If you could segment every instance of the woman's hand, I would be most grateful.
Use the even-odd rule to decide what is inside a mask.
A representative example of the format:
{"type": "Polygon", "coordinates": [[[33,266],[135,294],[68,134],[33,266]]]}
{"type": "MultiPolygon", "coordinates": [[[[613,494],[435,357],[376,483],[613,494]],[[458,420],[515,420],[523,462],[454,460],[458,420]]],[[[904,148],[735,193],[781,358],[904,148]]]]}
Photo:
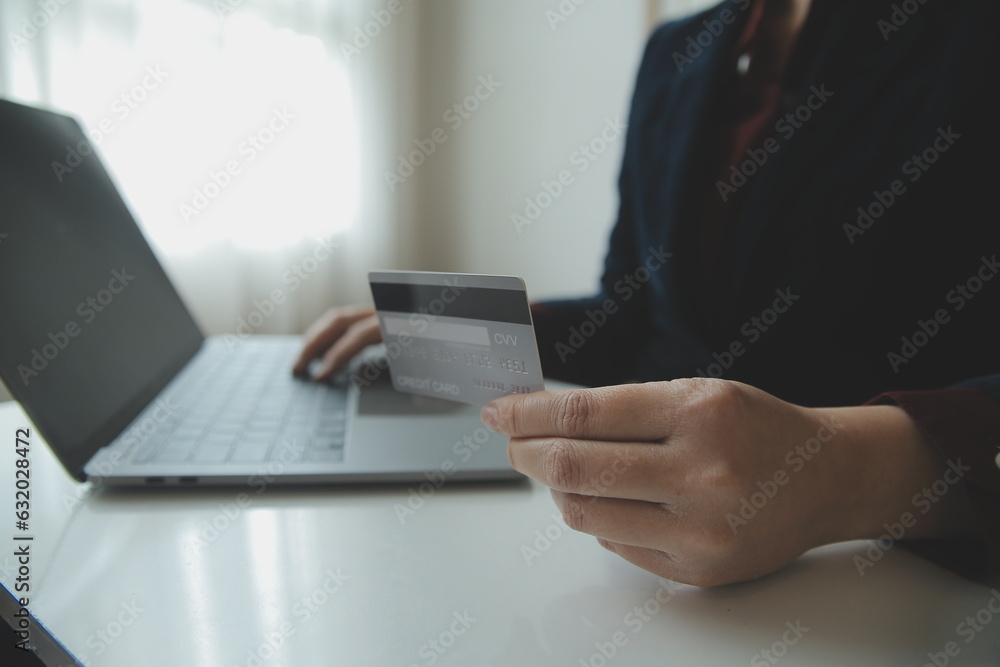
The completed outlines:
{"type": "Polygon", "coordinates": [[[903,539],[959,534],[969,526],[961,487],[935,502],[924,515],[914,503],[914,495],[943,477],[950,468],[939,460],[907,414],[899,407],[805,408],[789,404],[753,387],[725,380],[689,379],[666,382],[508,396],[495,400],[482,411],[484,424],[511,437],[508,454],[514,468],[552,488],[553,497],[569,527],[596,536],[601,545],[644,569],[679,582],[708,586],[750,579],[773,572],[813,547],[844,540],[877,537],[906,511],[917,517],[903,539]]]}
{"type": "Polygon", "coordinates": [[[307,373],[310,363],[315,359],[322,358],[322,363],[318,371],[314,376],[318,381],[327,379],[343,367],[349,360],[366,347],[381,341],[381,334],[375,309],[368,307],[338,307],[330,310],[317,320],[305,333],[303,350],[292,368],[295,375],[303,375],[307,373]]]}

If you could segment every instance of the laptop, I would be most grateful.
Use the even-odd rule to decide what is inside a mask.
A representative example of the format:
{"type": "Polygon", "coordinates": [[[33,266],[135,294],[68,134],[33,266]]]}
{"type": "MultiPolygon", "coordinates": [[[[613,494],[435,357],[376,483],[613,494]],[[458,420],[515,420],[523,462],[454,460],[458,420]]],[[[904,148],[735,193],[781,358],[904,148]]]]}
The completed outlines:
{"type": "Polygon", "coordinates": [[[377,348],[368,350],[348,371],[327,384],[292,378],[291,367],[302,342],[295,336],[205,337],[178,295],[76,119],[0,99],[0,376],[71,476],[107,485],[251,485],[352,482],[429,482],[437,486],[449,480],[518,479],[506,456],[506,439],[484,428],[476,406],[396,392],[377,348]],[[364,384],[349,381],[366,363],[364,384]]]}

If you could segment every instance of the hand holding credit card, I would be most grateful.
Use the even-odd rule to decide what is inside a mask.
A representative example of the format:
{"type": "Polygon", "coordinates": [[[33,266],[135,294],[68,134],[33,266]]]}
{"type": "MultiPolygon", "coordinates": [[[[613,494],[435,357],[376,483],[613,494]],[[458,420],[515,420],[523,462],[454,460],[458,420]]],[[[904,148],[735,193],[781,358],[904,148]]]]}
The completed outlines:
{"type": "Polygon", "coordinates": [[[516,277],[450,273],[379,271],[368,274],[394,387],[399,391],[482,405],[502,395],[528,393],[545,389],[524,281],[516,277]]]}

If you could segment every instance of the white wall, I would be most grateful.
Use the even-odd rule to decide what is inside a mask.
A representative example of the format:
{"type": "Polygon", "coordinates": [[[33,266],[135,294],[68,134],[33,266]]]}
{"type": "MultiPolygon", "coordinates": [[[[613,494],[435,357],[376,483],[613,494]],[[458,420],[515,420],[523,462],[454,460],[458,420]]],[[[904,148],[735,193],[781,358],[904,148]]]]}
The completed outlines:
{"type": "Polygon", "coordinates": [[[426,131],[441,126],[449,138],[414,176],[412,185],[419,190],[417,219],[419,244],[413,256],[415,268],[523,275],[534,298],[585,293],[595,288],[607,240],[617,207],[616,183],[624,137],[614,140],[585,171],[571,161],[580,146],[600,137],[607,121],[626,121],[632,85],[649,26],[647,0],[589,0],[559,23],[549,23],[560,5],[559,1],[511,0],[502,3],[437,0],[424,6],[422,31],[421,124],[426,131]],[[475,91],[479,76],[492,77],[503,85],[455,131],[443,120],[443,112],[475,91]],[[525,214],[526,200],[545,192],[541,183],[555,181],[562,170],[570,171],[574,180],[539,218],[518,230],[511,218],[513,213],[525,214]]]}

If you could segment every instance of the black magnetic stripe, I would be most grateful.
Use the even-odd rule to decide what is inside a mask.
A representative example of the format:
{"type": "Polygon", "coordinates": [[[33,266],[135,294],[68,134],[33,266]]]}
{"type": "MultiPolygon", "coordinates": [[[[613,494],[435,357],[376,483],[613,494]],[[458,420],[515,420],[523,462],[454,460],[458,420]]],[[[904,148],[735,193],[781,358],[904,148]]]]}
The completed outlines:
{"type": "Polygon", "coordinates": [[[416,313],[528,325],[531,323],[526,294],[519,290],[466,287],[448,287],[391,283],[370,283],[377,310],[410,313],[416,313]]]}

